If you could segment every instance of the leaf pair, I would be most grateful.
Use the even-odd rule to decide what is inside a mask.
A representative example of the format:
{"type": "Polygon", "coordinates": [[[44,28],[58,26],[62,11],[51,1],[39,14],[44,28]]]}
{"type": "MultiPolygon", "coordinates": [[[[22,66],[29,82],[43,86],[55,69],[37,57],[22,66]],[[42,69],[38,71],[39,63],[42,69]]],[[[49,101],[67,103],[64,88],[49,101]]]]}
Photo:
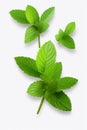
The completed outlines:
{"type": "Polygon", "coordinates": [[[31,84],[27,90],[27,93],[31,95],[32,96],[38,97],[42,97],[48,101],[51,105],[58,109],[66,111],[70,111],[71,109],[71,103],[69,98],[63,91],[63,90],[68,89],[75,85],[77,83],[77,79],[75,78],[69,77],[65,77],[61,78],[62,68],[62,63],[60,62],[56,62],[56,52],[55,47],[51,41],[48,41],[40,48],[36,58],[36,61],[30,58],[22,57],[17,57],[15,58],[16,62],[20,68],[21,69],[27,74],[31,76],[37,77],[42,79],[31,84]]]}
{"type": "Polygon", "coordinates": [[[70,36],[74,31],[76,27],[75,22],[70,22],[66,27],[64,31],[61,29],[59,30],[58,35],[57,33],[55,37],[58,42],[66,47],[70,49],[74,49],[75,47],[75,43],[72,37],[70,36]]]}
{"type": "Polygon", "coordinates": [[[12,17],[14,19],[18,22],[22,24],[29,24],[30,26],[26,29],[25,38],[25,43],[29,43],[35,39],[39,36],[39,34],[44,32],[48,29],[49,25],[49,21],[52,19],[54,12],[55,8],[54,7],[48,8],[50,9],[45,10],[41,16],[40,18],[38,11],[33,7],[34,6],[28,5],[26,8],[26,10],[14,10],[10,11],[10,14],[12,17]]]}

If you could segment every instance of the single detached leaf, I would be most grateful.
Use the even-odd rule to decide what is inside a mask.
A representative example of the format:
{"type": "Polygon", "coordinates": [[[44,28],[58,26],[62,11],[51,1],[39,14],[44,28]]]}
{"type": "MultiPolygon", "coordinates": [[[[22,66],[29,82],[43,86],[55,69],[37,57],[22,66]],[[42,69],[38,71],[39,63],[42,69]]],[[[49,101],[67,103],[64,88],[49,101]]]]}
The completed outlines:
{"type": "Polygon", "coordinates": [[[61,40],[64,34],[63,30],[61,28],[58,33],[58,34],[55,35],[55,37],[57,41],[61,40]]]}
{"type": "Polygon", "coordinates": [[[68,35],[64,35],[62,38],[62,39],[59,40],[59,44],[60,43],[66,47],[70,49],[74,49],[75,48],[75,44],[73,39],[68,35]]]}
{"type": "Polygon", "coordinates": [[[64,32],[68,35],[74,32],[74,31],[76,27],[75,22],[70,22],[66,27],[64,32]]]}
{"type": "Polygon", "coordinates": [[[49,41],[45,43],[40,49],[37,55],[36,60],[37,67],[39,72],[43,73],[45,71],[46,67],[48,68],[50,66],[54,63],[55,63],[56,57],[56,52],[55,47],[51,41],[49,41]]]}
{"type": "Polygon", "coordinates": [[[39,34],[39,33],[36,27],[32,25],[32,26],[27,28],[25,35],[25,43],[28,43],[32,41],[37,38],[37,37],[39,34]]]}
{"type": "Polygon", "coordinates": [[[48,23],[40,21],[40,22],[36,24],[37,27],[39,32],[41,33],[46,31],[48,29],[49,25],[48,23]]]}
{"type": "Polygon", "coordinates": [[[24,70],[24,73],[28,74],[28,75],[36,77],[40,77],[40,74],[37,69],[36,65],[36,61],[30,58],[24,57],[15,57],[16,62],[19,67],[23,72],[24,70]]]}
{"type": "Polygon", "coordinates": [[[34,24],[39,21],[39,15],[36,9],[32,6],[28,5],[26,8],[26,17],[30,24],[34,24]]]}
{"type": "Polygon", "coordinates": [[[69,98],[66,94],[63,93],[65,92],[58,92],[60,93],[55,93],[53,94],[47,93],[45,96],[46,99],[51,105],[60,110],[67,111],[71,111],[71,102],[69,98]]]}
{"type": "Polygon", "coordinates": [[[55,10],[55,7],[52,7],[44,11],[41,17],[41,21],[49,22],[52,18],[55,10]]]}
{"type": "Polygon", "coordinates": [[[73,86],[77,83],[78,80],[76,78],[68,77],[63,77],[65,78],[60,78],[58,82],[58,87],[57,91],[59,91],[71,88],[73,86]]]}
{"type": "Polygon", "coordinates": [[[45,85],[43,81],[37,81],[33,83],[32,83],[27,90],[27,93],[32,96],[39,97],[43,96],[45,92],[45,85]]]}
{"type": "Polygon", "coordinates": [[[28,20],[26,18],[25,11],[23,10],[11,10],[10,13],[11,17],[18,22],[22,24],[29,24],[28,20]]]}

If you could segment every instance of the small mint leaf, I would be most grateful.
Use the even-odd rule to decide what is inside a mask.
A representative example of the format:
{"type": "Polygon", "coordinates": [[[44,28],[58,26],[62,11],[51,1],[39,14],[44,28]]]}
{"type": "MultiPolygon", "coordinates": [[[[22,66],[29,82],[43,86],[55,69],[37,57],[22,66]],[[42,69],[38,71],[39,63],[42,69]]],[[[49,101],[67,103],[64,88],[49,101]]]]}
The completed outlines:
{"type": "Polygon", "coordinates": [[[60,43],[66,47],[70,49],[75,49],[75,43],[73,39],[68,35],[64,35],[62,39],[59,40],[59,44],[60,43]]]}
{"type": "Polygon", "coordinates": [[[68,35],[72,34],[74,31],[76,27],[76,26],[75,22],[70,22],[66,27],[64,32],[68,35]]]}
{"type": "Polygon", "coordinates": [[[65,111],[71,111],[71,102],[68,96],[63,92],[58,92],[60,93],[49,94],[51,93],[46,93],[45,96],[46,100],[54,107],[57,109],[65,111]]]}
{"type": "Polygon", "coordinates": [[[45,85],[43,81],[35,81],[37,82],[33,82],[29,87],[27,90],[27,93],[32,96],[39,97],[40,97],[44,96],[45,90],[45,85]]]}
{"type": "Polygon", "coordinates": [[[32,26],[27,28],[25,35],[25,43],[29,43],[34,40],[38,37],[39,33],[36,27],[32,25],[32,26]]]}
{"type": "Polygon", "coordinates": [[[23,10],[11,10],[10,13],[11,17],[18,22],[22,24],[29,24],[28,20],[26,18],[25,11],[23,10]]]}
{"type": "Polygon", "coordinates": [[[56,52],[55,47],[51,41],[46,42],[41,48],[40,48],[36,58],[36,62],[37,66],[39,72],[43,73],[45,71],[46,67],[48,67],[52,65],[54,62],[55,64],[56,56],[56,52]]]}
{"type": "Polygon", "coordinates": [[[58,80],[58,84],[57,91],[59,91],[71,88],[72,87],[76,84],[78,80],[76,78],[70,77],[63,77],[65,78],[61,78],[58,80]]]}
{"type": "Polygon", "coordinates": [[[58,34],[55,35],[55,37],[57,41],[61,40],[64,34],[63,30],[61,28],[58,33],[58,34]]]}
{"type": "Polygon", "coordinates": [[[55,8],[56,7],[53,7],[49,8],[43,12],[42,16],[41,17],[41,21],[44,21],[48,23],[52,18],[54,14],[55,8]]]}
{"type": "Polygon", "coordinates": [[[26,8],[26,17],[30,24],[34,24],[39,21],[39,15],[36,9],[32,6],[28,5],[26,8]]]}
{"type": "Polygon", "coordinates": [[[24,57],[15,57],[15,60],[17,64],[22,71],[24,71],[24,73],[28,74],[28,75],[36,77],[40,77],[40,74],[37,69],[36,65],[36,61],[30,58],[24,57]]]}

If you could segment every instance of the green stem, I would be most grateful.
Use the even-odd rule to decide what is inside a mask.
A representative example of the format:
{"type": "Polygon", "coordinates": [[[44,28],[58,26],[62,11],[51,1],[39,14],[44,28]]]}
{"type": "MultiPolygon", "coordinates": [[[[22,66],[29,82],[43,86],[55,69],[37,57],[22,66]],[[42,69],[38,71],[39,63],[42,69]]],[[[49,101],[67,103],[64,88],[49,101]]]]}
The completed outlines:
{"type": "Polygon", "coordinates": [[[40,111],[44,101],[44,97],[42,97],[39,107],[37,111],[37,113],[38,115],[40,111]]]}
{"type": "Polygon", "coordinates": [[[40,49],[40,33],[38,36],[38,45],[40,49]]]}

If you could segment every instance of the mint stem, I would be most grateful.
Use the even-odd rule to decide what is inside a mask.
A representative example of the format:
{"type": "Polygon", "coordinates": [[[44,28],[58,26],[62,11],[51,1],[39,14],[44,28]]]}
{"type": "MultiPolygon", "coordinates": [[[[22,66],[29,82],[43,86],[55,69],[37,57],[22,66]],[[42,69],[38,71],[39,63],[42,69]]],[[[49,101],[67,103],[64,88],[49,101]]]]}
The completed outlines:
{"type": "Polygon", "coordinates": [[[37,113],[38,115],[40,111],[44,101],[44,97],[42,97],[38,110],[37,113]]]}
{"type": "Polygon", "coordinates": [[[38,45],[40,49],[40,33],[38,36],[38,45]]]}

